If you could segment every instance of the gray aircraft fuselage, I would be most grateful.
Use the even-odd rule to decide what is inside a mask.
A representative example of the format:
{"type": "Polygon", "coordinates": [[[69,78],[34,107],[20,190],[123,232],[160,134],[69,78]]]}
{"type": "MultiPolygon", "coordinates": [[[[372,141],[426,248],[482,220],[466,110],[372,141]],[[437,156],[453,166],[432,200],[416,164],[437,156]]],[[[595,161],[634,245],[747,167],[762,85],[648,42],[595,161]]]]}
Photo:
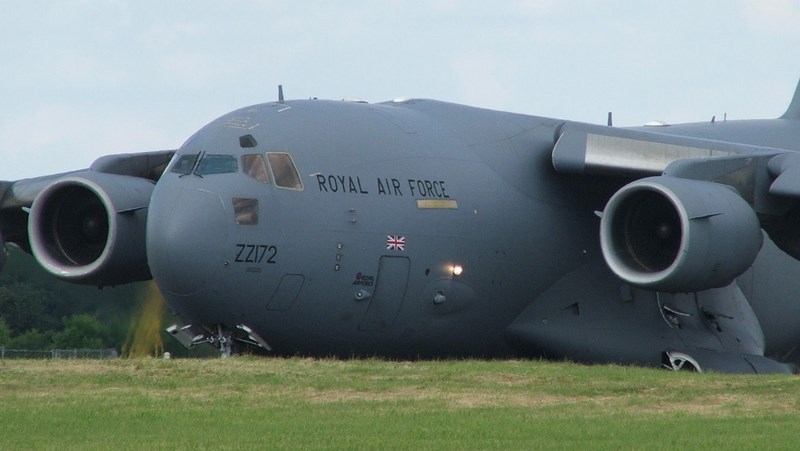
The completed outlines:
{"type": "Polygon", "coordinates": [[[775,120],[724,121],[656,127],[617,128],[488,110],[429,100],[413,99],[374,104],[317,100],[280,101],[247,107],[222,116],[197,132],[179,150],[103,156],[86,170],[0,184],[0,237],[29,251],[52,275],[71,282],[104,286],[154,279],[171,309],[187,323],[167,330],[188,347],[211,342],[227,356],[240,341],[283,355],[382,356],[396,358],[487,357],[527,356],[601,363],[611,362],[732,372],[792,372],[800,360],[800,153],[800,88],[785,115],[775,120]]]}
{"type": "MultiPolygon", "coordinates": [[[[662,350],[698,345],[664,320],[656,293],[628,287],[607,269],[598,247],[599,214],[610,196],[630,179],[623,177],[576,176],[554,172],[551,153],[563,121],[479,109],[427,100],[371,104],[312,100],[262,104],[229,113],[200,130],[177,153],[174,162],[184,155],[230,155],[240,162],[242,154],[289,153],[297,169],[303,187],[278,187],[273,179],[267,184],[239,171],[201,175],[167,170],[155,188],[148,216],[147,249],[151,270],[171,308],[192,324],[248,324],[279,353],[412,357],[533,355],[593,362],[615,361],[660,364],[662,350]],[[237,223],[236,202],[257,203],[257,222],[237,223]],[[253,147],[242,147],[241,136],[251,136],[253,147]]],[[[800,289],[799,264],[769,246],[744,282],[749,300],[760,316],[780,325],[766,328],[772,353],[786,353],[800,338],[798,303],[780,300],[800,289]]],[[[792,124],[753,121],[735,128],[729,122],[663,129],[671,133],[745,142],[754,134],[762,146],[791,148],[800,142],[800,130],[792,124]]],[[[743,332],[737,350],[759,353],[759,333],[743,332]]],[[[717,349],[725,339],[709,334],[700,340],[704,348],[717,349]]],[[[697,301],[676,300],[672,302],[697,310],[697,301]]]]}

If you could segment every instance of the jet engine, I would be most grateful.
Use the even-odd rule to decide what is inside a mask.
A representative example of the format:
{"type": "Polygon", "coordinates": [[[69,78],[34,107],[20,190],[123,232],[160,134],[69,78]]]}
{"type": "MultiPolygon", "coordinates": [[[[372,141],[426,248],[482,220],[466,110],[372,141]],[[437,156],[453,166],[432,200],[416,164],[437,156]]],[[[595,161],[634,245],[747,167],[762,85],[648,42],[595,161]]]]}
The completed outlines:
{"type": "Polygon", "coordinates": [[[691,292],[726,286],[751,266],[761,247],[762,237],[759,221],[749,204],[731,187],[717,183],[664,176],[658,176],[638,180],[623,187],[610,198],[603,213],[600,230],[602,252],[607,263],[613,272],[628,283],[646,289],[671,292],[691,292]]]}
{"type": "Polygon", "coordinates": [[[28,224],[28,233],[32,253],[42,266],[57,277],[75,283],[97,285],[112,285],[151,279],[147,262],[145,237],[147,210],[154,185],[152,181],[140,178],[102,173],[89,170],[68,175],[46,186],[35,198],[31,208],[28,224]]]}

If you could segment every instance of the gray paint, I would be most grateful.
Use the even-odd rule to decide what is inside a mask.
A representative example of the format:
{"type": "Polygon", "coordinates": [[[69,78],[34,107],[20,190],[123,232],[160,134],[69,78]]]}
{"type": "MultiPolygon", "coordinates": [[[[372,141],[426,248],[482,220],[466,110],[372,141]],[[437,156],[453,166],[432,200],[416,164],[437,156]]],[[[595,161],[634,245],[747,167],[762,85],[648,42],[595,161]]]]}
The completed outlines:
{"type": "MultiPolygon", "coordinates": [[[[376,355],[397,358],[465,356],[485,357],[534,356],[596,363],[615,362],[656,366],[686,356],[701,366],[722,371],[789,371],[763,355],[798,364],[797,346],[800,342],[800,264],[783,251],[792,252],[794,233],[784,217],[796,207],[791,183],[780,182],[782,198],[768,190],[776,176],[798,170],[789,156],[800,146],[797,97],[785,116],[779,119],[620,129],[507,113],[420,99],[372,104],[317,100],[283,101],[245,107],[214,120],[174,152],[173,163],[185,155],[290,153],[298,169],[303,189],[285,189],[273,183],[265,184],[239,171],[216,174],[162,172],[165,153],[104,157],[95,170],[158,179],[147,210],[146,248],[149,268],[171,308],[205,338],[226,349],[239,330],[249,330],[277,354],[376,355]],[[769,238],[750,269],[733,282],[688,293],[652,291],[616,276],[604,262],[599,237],[600,218],[610,197],[630,181],[664,170],[671,179],[692,179],[700,189],[681,194],[690,197],[710,186],[727,185],[746,202],[730,207],[732,215],[752,206],[777,246],[769,238]],[[234,198],[258,207],[257,219],[237,220],[234,198]],[[388,237],[403,237],[404,246],[391,248],[388,237]],[[452,273],[456,264],[465,270],[459,275],[452,273]]],[[[0,220],[3,236],[27,249],[30,244],[17,209],[33,201],[38,193],[63,175],[4,184],[0,220]]],[[[689,249],[698,262],[697,246],[689,249]]]]}

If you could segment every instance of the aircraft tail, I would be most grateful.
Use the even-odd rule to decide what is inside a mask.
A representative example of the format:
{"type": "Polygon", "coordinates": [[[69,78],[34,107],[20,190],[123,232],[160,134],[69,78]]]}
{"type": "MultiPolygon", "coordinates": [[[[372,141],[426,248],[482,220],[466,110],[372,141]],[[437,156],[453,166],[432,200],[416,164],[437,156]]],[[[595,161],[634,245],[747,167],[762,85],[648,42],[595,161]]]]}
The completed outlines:
{"type": "Polygon", "coordinates": [[[784,114],[779,118],[784,119],[800,120],[800,82],[799,82],[792,100],[788,108],[784,114]]]}

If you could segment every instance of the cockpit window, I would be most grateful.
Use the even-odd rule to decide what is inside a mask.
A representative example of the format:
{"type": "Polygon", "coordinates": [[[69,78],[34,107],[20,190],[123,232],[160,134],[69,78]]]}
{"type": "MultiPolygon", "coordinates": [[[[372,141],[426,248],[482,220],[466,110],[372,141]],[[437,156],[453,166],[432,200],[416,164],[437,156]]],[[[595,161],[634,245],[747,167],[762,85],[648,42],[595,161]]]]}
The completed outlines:
{"type": "Polygon", "coordinates": [[[240,225],[258,225],[258,200],[254,198],[234,198],[232,199],[234,210],[234,218],[236,223],[240,225]]]}
{"type": "Polygon", "coordinates": [[[202,176],[217,174],[233,173],[238,172],[238,163],[236,158],[232,155],[214,154],[205,154],[199,162],[195,171],[195,174],[202,176]]]}
{"type": "Polygon", "coordinates": [[[291,157],[288,153],[280,152],[267,152],[267,158],[272,171],[276,186],[284,188],[299,190],[303,189],[302,183],[295,165],[291,157]]]}
{"type": "Polygon", "coordinates": [[[176,162],[173,165],[170,171],[171,173],[175,173],[183,175],[186,175],[190,173],[194,167],[199,154],[185,154],[180,156],[176,162]]]}
{"type": "Polygon", "coordinates": [[[241,162],[244,173],[248,176],[266,184],[270,182],[269,176],[265,160],[263,154],[249,154],[241,156],[241,162]]]}

